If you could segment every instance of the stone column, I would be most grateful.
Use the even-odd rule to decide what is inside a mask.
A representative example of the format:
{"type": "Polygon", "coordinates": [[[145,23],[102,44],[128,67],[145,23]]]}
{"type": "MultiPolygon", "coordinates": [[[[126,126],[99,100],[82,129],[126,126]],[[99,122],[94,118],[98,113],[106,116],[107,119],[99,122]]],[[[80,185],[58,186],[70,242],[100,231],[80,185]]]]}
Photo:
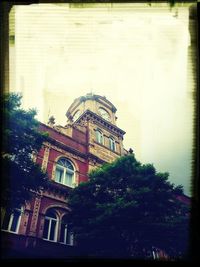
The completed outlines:
{"type": "Polygon", "coordinates": [[[43,230],[44,226],[45,216],[44,214],[41,214],[39,228],[38,233],[38,237],[41,238],[43,237],[43,230]]]}
{"type": "Polygon", "coordinates": [[[42,169],[44,171],[46,171],[48,162],[49,155],[50,149],[49,145],[45,145],[44,156],[43,155],[42,169]]]}
{"type": "Polygon", "coordinates": [[[33,211],[32,219],[30,229],[29,235],[32,236],[36,236],[37,234],[37,225],[39,214],[40,207],[41,201],[41,196],[42,198],[41,194],[39,195],[40,194],[36,195],[35,200],[33,211]]]}

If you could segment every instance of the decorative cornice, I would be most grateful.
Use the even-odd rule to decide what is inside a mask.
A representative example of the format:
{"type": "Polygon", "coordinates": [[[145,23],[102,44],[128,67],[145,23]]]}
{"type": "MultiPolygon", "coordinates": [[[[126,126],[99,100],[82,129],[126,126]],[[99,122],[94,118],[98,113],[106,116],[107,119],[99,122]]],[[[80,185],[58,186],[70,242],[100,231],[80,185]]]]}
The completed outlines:
{"type": "Polygon", "coordinates": [[[70,147],[71,146],[65,145],[65,144],[50,137],[48,137],[49,139],[48,141],[52,144],[59,148],[60,148],[73,154],[77,155],[82,158],[86,159],[87,158],[85,153],[80,152],[80,151],[70,147]]]}
{"type": "MultiPolygon", "coordinates": [[[[70,136],[64,133],[60,130],[59,131],[59,127],[62,127],[63,129],[66,128],[66,129],[70,127],[71,127],[77,130],[82,133],[85,133],[79,129],[78,128],[74,122],[73,126],[72,124],[67,124],[65,127],[56,125],[53,127],[52,127],[41,122],[40,121],[40,125],[46,128],[47,128],[47,132],[48,130],[49,129],[57,133],[58,134],[68,138],[74,141],[75,141],[74,138],[73,138],[70,136]]],[[[76,142],[82,145],[84,145],[86,144],[78,140],[76,140],[76,142]]],[[[84,127],[84,125],[82,124],[79,125],[84,127]]],[[[49,138],[51,137],[47,137],[47,139],[49,138]]]]}
{"type": "Polygon", "coordinates": [[[87,109],[77,120],[78,123],[79,121],[79,123],[84,120],[93,120],[93,121],[98,123],[102,126],[103,126],[107,129],[111,130],[117,134],[121,135],[122,137],[126,132],[109,122],[101,117],[95,113],[87,109]]]}
{"type": "Polygon", "coordinates": [[[95,155],[91,153],[88,153],[88,160],[96,161],[98,163],[102,165],[103,164],[108,162],[103,160],[102,159],[95,155]]]}
{"type": "Polygon", "coordinates": [[[73,188],[71,188],[67,186],[54,182],[56,181],[50,180],[49,180],[45,186],[44,189],[48,191],[49,189],[52,192],[59,194],[65,195],[67,197],[73,188]]]}

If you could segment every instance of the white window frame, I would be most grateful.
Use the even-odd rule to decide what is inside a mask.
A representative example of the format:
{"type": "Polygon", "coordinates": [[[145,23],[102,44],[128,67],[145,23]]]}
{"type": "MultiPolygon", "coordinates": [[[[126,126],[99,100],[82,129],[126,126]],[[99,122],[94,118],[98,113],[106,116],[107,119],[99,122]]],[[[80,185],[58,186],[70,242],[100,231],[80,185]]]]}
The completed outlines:
{"type": "MultiPolygon", "coordinates": [[[[45,216],[45,221],[48,220],[49,222],[47,237],[47,238],[42,237],[44,238],[43,239],[48,241],[51,242],[57,242],[58,232],[58,219],[56,214],[55,213],[56,218],[48,217],[50,216],[45,216]],[[56,224],[54,234],[54,239],[52,240],[50,240],[51,227],[52,221],[56,221],[56,224]]],[[[44,229],[43,230],[44,232],[44,229]]]]}
{"type": "MultiPolygon", "coordinates": [[[[7,229],[3,229],[3,228],[0,230],[7,232],[18,234],[21,221],[22,213],[23,209],[22,208],[20,209],[15,209],[10,215],[8,226],[8,228],[7,229]],[[19,211],[20,213],[20,215],[19,215],[16,227],[16,230],[15,231],[11,231],[11,229],[14,217],[14,211],[19,211]]],[[[2,225],[3,227],[3,222],[6,215],[6,211],[7,212],[6,210],[4,217],[2,221],[2,225]]]]}
{"type": "Polygon", "coordinates": [[[55,175],[55,182],[62,184],[69,187],[74,188],[75,186],[75,170],[74,166],[71,161],[66,158],[60,158],[56,164],[55,175]],[[61,159],[65,159],[63,160],[70,161],[68,162],[72,165],[73,169],[73,170],[70,169],[66,167],[59,164],[59,160],[61,159]],[[60,182],[56,180],[57,176],[56,178],[57,169],[61,170],[62,172],[63,170],[63,176],[61,182],[60,182]],[[67,174],[71,174],[72,176],[72,184],[70,185],[66,183],[67,175],[67,174]]]}
{"type": "Polygon", "coordinates": [[[64,242],[59,242],[62,244],[69,245],[73,246],[74,240],[74,236],[73,232],[70,232],[68,233],[68,228],[68,224],[65,224],[64,235],[64,242]],[[70,241],[71,242],[67,243],[67,239],[69,233],[70,236],[70,241]]]}
{"type": "MultiPolygon", "coordinates": [[[[61,244],[66,244],[67,238],[67,224],[65,224],[64,235],[64,241],[62,242],[60,241],[61,244]]],[[[61,237],[61,227],[60,228],[60,239],[61,237]]],[[[62,220],[61,222],[61,226],[62,226],[62,220]]]]}
{"type": "Polygon", "coordinates": [[[115,153],[116,149],[116,143],[114,138],[110,136],[109,139],[109,146],[110,150],[114,151],[115,153]]]}
{"type": "Polygon", "coordinates": [[[97,143],[102,144],[100,145],[104,145],[104,136],[102,132],[98,129],[96,131],[96,139],[97,143]]]}
{"type": "Polygon", "coordinates": [[[152,251],[153,259],[159,259],[160,257],[159,258],[159,253],[157,249],[156,248],[152,248],[152,251]]]}

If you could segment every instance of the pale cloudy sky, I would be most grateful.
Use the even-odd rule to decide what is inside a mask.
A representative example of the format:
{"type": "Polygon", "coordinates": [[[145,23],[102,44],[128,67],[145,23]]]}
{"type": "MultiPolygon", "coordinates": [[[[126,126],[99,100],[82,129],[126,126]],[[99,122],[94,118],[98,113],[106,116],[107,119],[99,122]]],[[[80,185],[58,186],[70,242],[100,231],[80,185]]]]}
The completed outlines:
{"type": "Polygon", "coordinates": [[[10,69],[11,77],[10,82],[12,91],[18,91],[23,92],[23,102],[24,108],[36,107],[38,111],[38,119],[43,122],[47,122],[49,115],[54,115],[57,124],[66,125],[65,112],[75,98],[90,92],[105,96],[117,107],[118,127],[126,131],[124,146],[128,149],[132,147],[138,160],[144,163],[153,163],[157,170],[163,172],[169,172],[171,181],[175,183],[184,185],[185,193],[189,195],[191,180],[191,165],[193,108],[191,99],[188,95],[188,77],[187,73],[188,55],[188,47],[191,43],[188,28],[188,6],[182,6],[176,7],[170,10],[168,5],[153,6],[134,4],[120,4],[88,5],[81,8],[77,5],[61,4],[36,4],[15,7],[15,48],[10,47],[11,64],[10,69]]]}

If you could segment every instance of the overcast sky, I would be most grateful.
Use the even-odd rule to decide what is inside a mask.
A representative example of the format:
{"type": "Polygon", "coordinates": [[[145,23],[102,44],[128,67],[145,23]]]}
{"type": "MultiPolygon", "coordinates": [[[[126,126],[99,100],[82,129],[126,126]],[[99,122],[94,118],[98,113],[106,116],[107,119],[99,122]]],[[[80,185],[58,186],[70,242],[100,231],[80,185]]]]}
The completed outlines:
{"type": "Polygon", "coordinates": [[[132,148],[138,160],[144,163],[153,163],[158,171],[170,173],[170,180],[176,184],[184,185],[185,193],[189,195],[191,180],[192,121],[193,115],[192,102],[188,95],[188,77],[187,73],[188,55],[188,47],[191,43],[188,28],[188,7],[184,6],[170,10],[168,5],[156,6],[129,4],[113,4],[78,7],[78,5],[36,4],[35,5],[17,6],[15,10],[15,51],[12,46],[10,52],[11,60],[11,90],[23,92],[23,104],[24,108],[36,107],[38,111],[38,120],[47,123],[49,115],[54,115],[57,124],[65,125],[67,120],[65,116],[66,111],[75,98],[90,92],[104,96],[117,107],[117,126],[126,131],[124,139],[124,145],[126,149],[132,148]]]}

